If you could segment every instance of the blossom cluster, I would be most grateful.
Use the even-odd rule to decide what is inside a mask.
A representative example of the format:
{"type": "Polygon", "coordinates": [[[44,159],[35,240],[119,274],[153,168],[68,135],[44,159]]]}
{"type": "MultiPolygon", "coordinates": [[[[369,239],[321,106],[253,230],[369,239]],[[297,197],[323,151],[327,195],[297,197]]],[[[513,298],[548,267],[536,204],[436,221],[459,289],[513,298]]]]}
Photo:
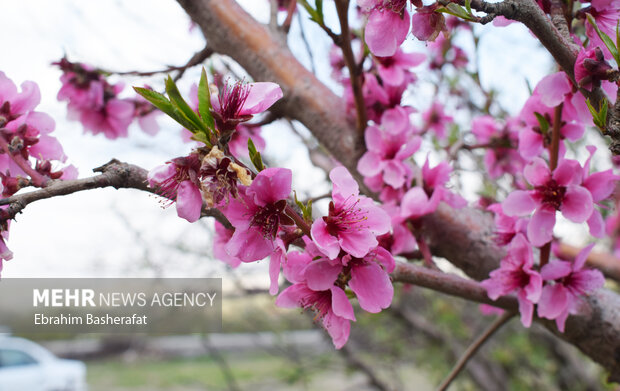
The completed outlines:
{"type": "MultiPolygon", "coordinates": [[[[483,148],[486,174],[491,181],[510,176],[514,188],[503,202],[491,205],[488,210],[495,214],[498,244],[505,246],[507,254],[500,266],[483,284],[493,300],[511,292],[517,292],[523,324],[529,326],[537,303],[539,316],[555,320],[562,331],[568,314],[578,312],[578,298],[602,286],[604,280],[600,271],[583,269],[591,244],[572,261],[554,259],[549,262],[549,255],[543,255],[538,266],[534,258],[534,248],[548,254],[551,247],[556,248],[557,239],[554,235],[557,212],[572,223],[587,223],[592,236],[600,238],[607,234],[601,209],[614,192],[617,177],[611,169],[592,173],[590,162],[596,150],[594,146],[586,146],[589,156],[583,164],[567,156],[567,146],[583,139],[586,127],[592,125],[592,114],[579,88],[590,90],[598,86],[608,93],[610,107],[614,102],[618,86],[610,77],[612,54],[583,13],[577,15],[585,25],[585,46],[574,36],[581,48],[574,69],[576,84],[563,72],[552,73],[540,81],[518,115],[499,120],[488,114],[472,118],[471,133],[478,143],[467,147],[471,150],[483,148]]],[[[405,54],[400,47],[409,33],[423,41],[436,41],[428,44],[431,53],[429,69],[441,71],[448,63],[458,70],[467,66],[467,54],[451,41],[450,34],[463,25],[454,18],[444,18],[438,4],[424,5],[420,2],[403,0],[358,0],[358,5],[367,18],[363,37],[372,55],[372,66],[364,70],[362,77],[366,107],[371,124],[365,131],[367,151],[359,161],[358,169],[370,189],[377,192],[393,219],[393,237],[386,238],[389,243],[402,242],[399,232],[406,232],[407,242],[411,243],[410,235],[421,225],[417,218],[433,212],[442,200],[455,208],[464,205],[465,201],[445,188],[452,168],[444,161],[431,170],[428,158],[420,170],[412,158],[422,143],[420,139],[431,131],[439,141],[447,141],[447,128],[454,118],[445,112],[445,106],[436,101],[422,115],[422,127],[415,127],[410,119],[416,109],[401,105],[402,93],[417,80],[410,69],[424,61],[416,53],[405,54]],[[408,11],[416,8],[412,17],[408,11]]],[[[619,1],[595,1],[587,10],[604,33],[613,37],[620,14],[619,1]]],[[[350,83],[342,73],[343,61],[333,52],[330,56],[334,76],[347,87],[350,83]]],[[[607,232],[619,232],[616,217],[612,215],[607,221],[607,232]]],[[[504,26],[510,22],[498,19],[496,26],[504,26]]],[[[539,2],[545,13],[550,11],[539,2]]]]}
{"type": "Polygon", "coordinates": [[[68,118],[82,122],[85,131],[95,135],[102,134],[108,139],[127,138],[129,125],[136,119],[144,132],[150,135],[157,134],[159,128],[155,118],[160,112],[153,110],[151,105],[145,100],[140,97],[130,99],[118,97],[124,88],[123,83],[111,84],[106,80],[105,73],[86,64],[70,62],[66,57],[55,63],[63,72],[61,78],[62,86],[57,95],[58,100],[67,101],[68,118]]]}
{"type": "Polygon", "coordinates": [[[218,143],[210,147],[197,148],[188,156],[175,159],[149,172],[149,182],[169,203],[175,202],[179,216],[191,222],[199,219],[203,207],[218,207],[232,226],[228,228],[217,222],[214,249],[216,256],[234,268],[243,262],[255,262],[270,256],[271,294],[278,294],[280,271],[292,285],[281,292],[276,301],[277,305],[284,307],[299,307],[315,311],[318,319],[331,336],[336,347],[341,348],[348,339],[351,321],[355,319],[353,307],[346,292],[349,288],[356,296],[362,309],[375,313],[391,305],[393,289],[389,276],[395,265],[393,255],[379,244],[378,238],[391,230],[391,217],[370,199],[360,195],[357,183],[344,167],[337,167],[329,173],[333,184],[332,198],[327,215],[312,222],[300,217],[290,204],[292,173],[289,169],[275,167],[262,169],[255,175],[239,161],[234,147],[235,133],[252,127],[242,124],[265,110],[283,95],[274,83],[232,83],[217,89],[213,88],[210,101],[218,143]],[[288,251],[293,244],[298,250],[288,251]]]}
{"type": "MultiPolygon", "coordinates": [[[[74,179],[77,175],[77,171],[74,166],[59,167],[60,163],[66,162],[67,158],[64,153],[61,145],[55,137],[51,135],[55,128],[55,122],[48,114],[34,110],[40,102],[41,96],[37,83],[26,81],[21,85],[21,92],[17,87],[4,73],[0,71],[0,189],[2,198],[10,197],[22,188],[29,186],[44,187],[50,180],[59,179],[74,179]]],[[[11,259],[13,255],[4,242],[8,239],[9,223],[10,216],[4,207],[0,211],[0,272],[2,268],[2,261],[11,259]]]]}

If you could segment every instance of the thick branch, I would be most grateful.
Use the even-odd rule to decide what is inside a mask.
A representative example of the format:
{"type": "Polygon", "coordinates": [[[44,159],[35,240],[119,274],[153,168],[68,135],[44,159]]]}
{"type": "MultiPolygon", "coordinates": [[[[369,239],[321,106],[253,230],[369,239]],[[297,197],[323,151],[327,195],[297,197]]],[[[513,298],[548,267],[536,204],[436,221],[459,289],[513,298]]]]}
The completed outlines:
{"type": "Polygon", "coordinates": [[[320,142],[329,150],[347,167],[354,167],[363,152],[363,140],[346,119],[344,102],[297,61],[291,52],[282,43],[281,38],[264,26],[258,23],[233,0],[178,0],[178,2],[201,28],[208,42],[209,47],[217,52],[234,58],[255,80],[276,82],[281,86],[285,98],[273,108],[277,112],[285,113],[288,117],[298,120],[310,129],[324,129],[320,134],[315,134],[320,142]]]}
{"type": "MultiPolygon", "coordinates": [[[[280,39],[246,13],[232,0],[177,0],[201,28],[211,48],[234,58],[257,80],[267,80],[279,83],[285,93],[285,99],[277,107],[284,116],[297,119],[309,128],[330,153],[338,158],[356,177],[361,178],[356,170],[357,161],[364,151],[363,140],[357,136],[355,128],[346,121],[343,101],[319,81],[295,59],[280,39]]],[[[488,273],[497,267],[504,254],[503,250],[493,242],[493,220],[489,214],[473,209],[454,210],[442,204],[437,212],[423,219],[425,239],[435,255],[444,257],[475,279],[481,280],[488,277],[488,273]]],[[[611,372],[610,380],[620,381],[620,296],[607,290],[601,290],[585,300],[586,304],[581,315],[568,317],[565,333],[558,335],[576,346],[611,372]]],[[[508,0],[495,6],[505,11],[501,14],[513,19],[532,15],[532,19],[524,21],[554,55],[559,63],[571,76],[576,52],[553,26],[533,0],[508,0]]],[[[550,330],[557,330],[552,322],[543,322],[550,330]]]]}

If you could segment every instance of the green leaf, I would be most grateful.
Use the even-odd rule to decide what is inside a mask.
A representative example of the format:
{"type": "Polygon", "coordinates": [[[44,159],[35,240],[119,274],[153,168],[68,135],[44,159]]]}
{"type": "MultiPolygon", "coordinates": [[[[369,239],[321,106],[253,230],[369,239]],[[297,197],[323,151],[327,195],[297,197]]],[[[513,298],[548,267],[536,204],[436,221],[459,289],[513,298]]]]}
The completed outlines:
{"type": "Polygon", "coordinates": [[[265,168],[262,159],[260,152],[257,151],[255,146],[251,138],[248,138],[248,148],[250,159],[254,166],[259,172],[263,170],[265,168]]]}
{"type": "Polygon", "coordinates": [[[169,75],[165,83],[166,91],[171,102],[180,113],[193,125],[192,128],[187,128],[194,133],[197,131],[208,132],[207,128],[204,123],[200,120],[199,116],[195,113],[182,97],[177,87],[172,78],[169,75]]]}
{"type": "Polygon", "coordinates": [[[319,13],[305,0],[298,0],[298,1],[305,9],[310,15],[310,19],[319,23],[321,22],[321,19],[319,13]]]}
{"type": "Polygon", "coordinates": [[[550,123],[548,122],[546,118],[539,113],[538,112],[534,112],[535,115],[540,125],[541,130],[543,134],[546,134],[548,131],[550,127],[550,123]]]}
{"type": "Polygon", "coordinates": [[[191,131],[194,128],[190,121],[185,118],[164,95],[152,90],[144,88],[137,87],[133,87],[136,92],[156,107],[176,121],[184,127],[191,131]]]}
{"type": "Polygon", "coordinates": [[[325,21],[324,20],[323,11],[323,1],[321,0],[316,0],[316,10],[320,18],[321,22],[325,21]]]}
{"type": "Polygon", "coordinates": [[[589,110],[592,115],[594,124],[604,133],[606,132],[606,127],[608,107],[608,102],[605,98],[601,103],[599,110],[595,109],[591,103],[589,99],[587,99],[586,102],[589,110]]]}
{"type": "Polygon", "coordinates": [[[294,201],[297,206],[298,206],[302,213],[304,220],[311,222],[312,220],[312,200],[308,201],[307,205],[305,205],[300,201],[298,200],[297,195],[295,190],[294,192],[294,201]]]}
{"type": "Polygon", "coordinates": [[[211,110],[210,93],[208,82],[208,78],[204,66],[202,69],[200,81],[198,87],[198,98],[199,104],[198,108],[201,119],[208,129],[215,129],[215,123],[210,111],[211,110]]]}
{"type": "MultiPolygon", "coordinates": [[[[616,47],[619,48],[620,48],[620,20],[618,20],[616,28],[616,47]]],[[[620,66],[620,64],[616,64],[619,66],[620,66]]]]}
{"type": "Polygon", "coordinates": [[[464,8],[454,3],[450,3],[444,7],[437,9],[436,12],[440,12],[445,13],[470,21],[476,21],[477,19],[471,12],[467,12],[464,8]]]}
{"type": "Polygon", "coordinates": [[[600,30],[596,23],[595,19],[588,13],[586,15],[589,22],[594,28],[599,36],[606,46],[612,55],[616,62],[616,63],[620,65],[620,57],[618,49],[611,38],[606,34],[600,30]]]}
{"type": "Polygon", "coordinates": [[[471,5],[471,0],[465,0],[465,6],[467,11],[470,15],[472,14],[471,5]]]}
{"type": "Polygon", "coordinates": [[[207,146],[211,146],[212,145],[206,134],[201,132],[200,132],[193,134],[191,138],[192,139],[196,141],[201,142],[207,145],[207,146]]]}

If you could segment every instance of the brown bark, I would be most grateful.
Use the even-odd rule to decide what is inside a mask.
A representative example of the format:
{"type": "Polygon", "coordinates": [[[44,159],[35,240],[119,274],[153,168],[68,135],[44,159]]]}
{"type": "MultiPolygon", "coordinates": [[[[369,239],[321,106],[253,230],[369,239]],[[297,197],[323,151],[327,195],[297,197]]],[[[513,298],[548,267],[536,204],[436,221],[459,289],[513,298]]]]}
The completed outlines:
{"type": "MultiPolygon", "coordinates": [[[[343,102],[299,63],[285,46],[281,36],[258,23],[232,0],[177,0],[203,32],[209,46],[217,52],[231,56],[257,80],[272,81],[281,85],[285,98],[277,108],[282,115],[299,120],[310,129],[319,141],[353,173],[359,178],[356,168],[357,161],[363,152],[362,140],[357,136],[354,126],[346,119],[343,102]]],[[[453,210],[443,205],[436,213],[424,219],[424,231],[433,252],[444,257],[476,279],[486,278],[489,271],[497,267],[504,251],[491,241],[492,220],[481,212],[471,209],[453,210]]],[[[584,300],[584,309],[581,314],[568,319],[565,333],[557,333],[553,322],[541,321],[550,329],[567,341],[573,344],[610,371],[610,381],[620,381],[620,296],[608,290],[603,289],[584,300]]],[[[563,47],[565,43],[560,34],[548,29],[554,26],[549,22],[543,26],[534,27],[544,30],[535,31],[547,49],[558,51],[559,62],[569,74],[574,56],[571,46],[563,47]]],[[[515,7],[522,7],[536,18],[542,17],[533,7],[535,3],[530,0],[510,2],[515,7]]]]}

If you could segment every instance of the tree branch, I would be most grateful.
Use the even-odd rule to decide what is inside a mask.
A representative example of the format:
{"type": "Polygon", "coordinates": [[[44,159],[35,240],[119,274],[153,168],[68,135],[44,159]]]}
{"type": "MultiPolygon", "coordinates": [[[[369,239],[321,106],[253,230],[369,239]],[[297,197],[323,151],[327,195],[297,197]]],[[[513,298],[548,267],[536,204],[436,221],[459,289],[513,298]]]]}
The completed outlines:
{"type": "MultiPolygon", "coordinates": [[[[113,159],[104,165],[93,170],[94,172],[98,172],[101,174],[90,177],[76,180],[53,181],[47,187],[34,191],[14,195],[8,198],[0,199],[0,205],[10,205],[7,209],[10,218],[15,217],[19,213],[28,205],[33,202],[45,199],[72,194],[77,192],[99,188],[112,187],[116,189],[126,188],[129,189],[135,189],[157,194],[157,190],[148,186],[147,181],[147,177],[148,171],[140,167],[113,159]]],[[[228,228],[232,228],[229,222],[219,210],[203,208],[201,215],[214,217],[228,228]]]]}
{"type": "Polygon", "coordinates": [[[498,317],[489,327],[489,328],[482,333],[467,349],[446,378],[442,382],[438,388],[438,391],[445,391],[462,370],[467,363],[490,337],[514,316],[516,312],[506,312],[498,317]]]}

